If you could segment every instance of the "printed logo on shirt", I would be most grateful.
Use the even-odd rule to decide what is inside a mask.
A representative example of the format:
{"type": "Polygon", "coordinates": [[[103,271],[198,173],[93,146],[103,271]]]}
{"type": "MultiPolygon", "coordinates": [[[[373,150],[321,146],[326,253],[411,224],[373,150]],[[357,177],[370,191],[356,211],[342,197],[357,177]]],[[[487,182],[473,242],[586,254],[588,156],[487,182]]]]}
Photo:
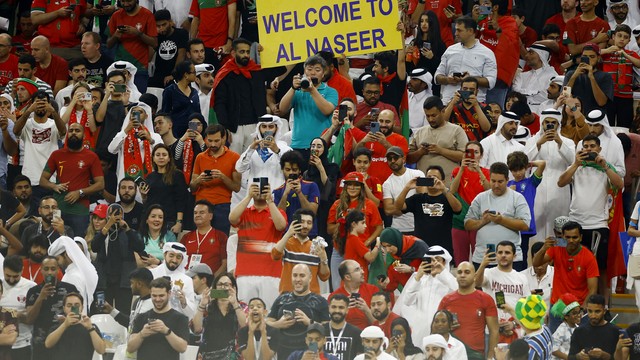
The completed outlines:
{"type": "Polygon", "coordinates": [[[32,143],[35,144],[39,144],[46,143],[51,141],[51,132],[52,132],[51,128],[45,129],[38,129],[34,128],[33,130],[32,128],[32,143]]]}
{"type": "Polygon", "coordinates": [[[423,213],[432,217],[440,217],[444,215],[444,205],[441,203],[437,203],[433,204],[423,203],[422,206],[423,213]]]}
{"type": "Polygon", "coordinates": [[[17,301],[22,304],[25,304],[26,302],[26,296],[24,295],[18,295],[17,297],[17,301]]]}
{"type": "Polygon", "coordinates": [[[85,162],[81,160],[79,161],[78,161],[77,165],[79,169],[83,169],[85,165],[85,162]]]}
{"type": "Polygon", "coordinates": [[[492,281],[491,286],[491,290],[495,292],[501,291],[507,293],[516,294],[522,296],[524,296],[523,284],[504,284],[494,281],[492,281]]]}
{"type": "Polygon", "coordinates": [[[159,55],[162,59],[167,61],[173,59],[174,57],[177,53],[178,47],[176,43],[172,40],[166,40],[162,42],[161,42],[158,49],[158,53],[159,55]]]}

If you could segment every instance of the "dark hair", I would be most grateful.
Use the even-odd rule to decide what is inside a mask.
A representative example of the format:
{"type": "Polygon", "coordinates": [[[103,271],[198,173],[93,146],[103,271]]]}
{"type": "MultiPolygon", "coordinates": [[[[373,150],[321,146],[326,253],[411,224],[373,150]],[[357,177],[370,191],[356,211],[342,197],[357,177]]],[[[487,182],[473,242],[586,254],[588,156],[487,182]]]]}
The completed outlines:
{"type": "Polygon", "coordinates": [[[375,76],[371,76],[362,81],[362,86],[363,90],[367,85],[369,85],[381,86],[380,80],[375,76]]]}
{"type": "Polygon", "coordinates": [[[260,301],[265,309],[266,309],[266,304],[263,299],[262,299],[259,297],[254,297],[250,299],[247,303],[247,305],[252,304],[250,303],[254,301],[255,300],[260,301]]]}
{"type": "Polygon", "coordinates": [[[232,41],[232,48],[233,50],[237,50],[238,45],[243,44],[247,45],[251,48],[252,44],[249,40],[242,38],[237,38],[232,41]]]}
{"type": "Polygon", "coordinates": [[[582,141],[583,143],[587,141],[593,141],[599,146],[601,145],[599,137],[591,134],[589,134],[585,136],[582,141]]]}
{"type": "Polygon", "coordinates": [[[31,65],[31,68],[34,69],[36,68],[37,61],[36,63],[35,57],[30,54],[24,54],[19,57],[18,62],[20,64],[27,64],[31,65]]]}
{"type": "Polygon", "coordinates": [[[56,201],[57,204],[57,200],[54,197],[50,195],[47,195],[45,196],[40,199],[39,206],[41,206],[44,201],[47,200],[48,200],[52,199],[56,201]]]}
{"type": "Polygon", "coordinates": [[[507,165],[505,163],[501,162],[494,162],[490,167],[490,174],[501,174],[507,179],[509,179],[509,169],[507,165]]]}
{"type": "MultiPolygon", "coordinates": [[[[47,255],[43,257],[42,262],[47,261],[45,260],[50,260],[54,261],[57,267],[59,266],[57,262],[57,260],[55,256],[47,255]]],[[[47,240],[47,245],[48,243],[48,238],[47,240]]]]}
{"type": "Polygon", "coordinates": [[[336,240],[336,244],[338,253],[343,255],[345,250],[346,240],[349,235],[351,230],[352,224],[360,221],[365,220],[365,216],[363,212],[356,210],[352,210],[346,215],[345,219],[343,236],[338,236],[336,240]]]}
{"type": "Polygon", "coordinates": [[[389,292],[385,291],[379,291],[375,293],[371,296],[372,298],[375,296],[383,296],[384,298],[386,303],[390,303],[391,302],[391,298],[389,292]]]}
{"type": "Polygon", "coordinates": [[[223,125],[219,124],[212,124],[214,125],[209,125],[205,130],[205,136],[210,135],[214,135],[218,133],[220,133],[222,138],[226,138],[227,134],[226,129],[223,125]]]}
{"type": "Polygon", "coordinates": [[[496,249],[501,246],[506,246],[511,247],[512,252],[515,256],[516,252],[516,248],[515,244],[511,241],[507,240],[502,240],[504,241],[500,241],[496,246],[496,249]]]}
{"type": "Polygon", "coordinates": [[[513,8],[511,12],[512,15],[517,16],[521,18],[525,18],[526,17],[526,13],[525,13],[524,9],[517,8],[513,8]]]}
{"type": "Polygon", "coordinates": [[[146,94],[142,94],[139,98],[139,101],[144,103],[146,104],[153,109],[157,109],[159,101],[156,95],[149,93],[144,93],[146,94]]]}
{"type": "Polygon", "coordinates": [[[168,279],[164,277],[160,277],[155,279],[154,279],[150,282],[149,287],[152,288],[157,288],[164,289],[168,292],[172,291],[171,290],[171,281],[168,279]]]}
{"type": "Polygon", "coordinates": [[[412,335],[411,337],[412,332],[409,324],[407,320],[403,317],[398,317],[392,321],[391,326],[391,331],[398,325],[402,326],[406,334],[405,339],[404,356],[412,355],[417,354],[422,354],[421,349],[413,344],[412,335]]]}
{"type": "Polygon", "coordinates": [[[578,229],[579,232],[582,233],[582,227],[578,222],[574,221],[569,221],[562,226],[562,231],[563,233],[568,230],[571,230],[578,229]]]}
{"type": "Polygon", "coordinates": [[[200,44],[204,46],[205,46],[203,40],[199,38],[195,38],[190,40],[189,41],[187,44],[187,51],[188,53],[191,49],[191,46],[200,44]]]}
{"type": "MultiPolygon", "coordinates": [[[[623,152],[627,155],[630,152],[632,144],[630,139],[628,135],[624,133],[618,133],[617,136],[621,143],[623,148],[623,152]]],[[[15,184],[15,179],[14,182],[15,184]]]]}
{"type": "Polygon", "coordinates": [[[30,18],[31,16],[31,15],[30,11],[26,10],[27,11],[24,11],[20,13],[20,17],[25,18],[30,18]]]}
{"type": "Polygon", "coordinates": [[[158,168],[156,164],[153,160],[155,153],[160,149],[165,149],[168,153],[168,162],[166,166],[165,171],[162,175],[162,180],[164,184],[169,185],[173,185],[176,173],[179,173],[180,177],[182,175],[177,169],[172,155],[173,153],[170,147],[163,143],[158,143],[160,144],[155,145],[152,151],[151,157],[152,161],[152,166],[155,172],[157,172],[158,168]]]}
{"type": "Polygon", "coordinates": [[[85,63],[83,58],[74,58],[68,61],[68,69],[69,71],[73,70],[74,67],[82,65],[86,67],[85,63]]]}
{"type": "Polygon", "coordinates": [[[321,65],[323,69],[327,69],[327,65],[326,61],[320,56],[314,55],[306,59],[304,63],[304,67],[317,65],[321,65]]]}
{"type": "MultiPolygon", "coordinates": [[[[42,90],[37,90],[31,97],[31,99],[35,100],[38,99],[46,99],[48,103],[51,103],[51,98],[49,94],[46,91],[42,90]]],[[[52,104],[54,107],[54,109],[57,105],[57,104],[57,102],[53,102],[53,104],[52,104]]]]}
{"type": "Polygon", "coordinates": [[[161,249],[164,245],[165,241],[165,237],[167,233],[166,224],[167,226],[166,217],[166,212],[163,207],[159,204],[152,204],[144,211],[143,220],[144,221],[140,221],[140,235],[143,239],[145,246],[148,244],[150,237],[149,229],[147,221],[152,211],[158,209],[163,212],[163,217],[162,224],[160,230],[160,235],[158,245],[161,249]]]}
{"type": "Polygon", "coordinates": [[[451,312],[445,309],[442,309],[435,312],[432,321],[430,330],[432,334],[433,332],[433,324],[437,316],[442,313],[446,316],[449,326],[449,331],[451,331],[451,327],[453,323],[453,316],[451,312]]]}
{"type": "Polygon", "coordinates": [[[296,210],[293,215],[294,218],[300,216],[304,215],[311,216],[313,222],[316,218],[316,214],[312,211],[313,210],[301,208],[297,210],[296,210]]]}
{"type": "Polygon", "coordinates": [[[620,24],[616,26],[613,32],[614,34],[620,32],[624,32],[628,34],[631,36],[632,29],[628,25],[624,24],[620,24]]]}
{"type": "Polygon", "coordinates": [[[196,201],[194,205],[194,209],[196,205],[205,205],[207,208],[209,213],[213,214],[214,212],[214,205],[209,201],[205,199],[201,199],[197,201],[196,201]]]}
{"type": "Polygon", "coordinates": [[[344,278],[347,274],[348,261],[346,260],[341,262],[338,268],[338,272],[341,279],[344,280],[344,278]]]}
{"type": "Polygon", "coordinates": [[[357,102],[352,99],[353,98],[347,97],[343,97],[340,102],[341,103],[346,101],[350,102],[355,105],[357,105],[357,102]]]}
{"type": "Polygon", "coordinates": [[[107,79],[106,77],[105,83],[108,83],[113,77],[120,76],[124,79],[126,79],[126,78],[123,71],[119,70],[113,70],[107,74],[107,79]]]}
{"type": "MultiPolygon", "coordinates": [[[[118,184],[118,188],[120,187],[122,183],[127,181],[131,182],[135,184],[135,180],[133,178],[127,177],[125,177],[121,179],[118,184]]],[[[136,186],[136,190],[137,192],[137,188],[136,186]]]]}
{"type": "Polygon", "coordinates": [[[498,6],[498,15],[503,16],[507,14],[509,9],[508,8],[508,0],[491,0],[492,6],[498,6]]]}
{"type": "Polygon", "coordinates": [[[516,91],[510,91],[507,95],[505,99],[505,102],[510,99],[515,97],[517,102],[527,102],[527,97],[524,95],[516,91]]]}
{"type": "Polygon", "coordinates": [[[30,244],[29,248],[36,246],[41,247],[45,249],[48,249],[50,244],[48,238],[43,233],[35,235],[34,236],[30,238],[30,244]]]}
{"type": "Polygon", "coordinates": [[[475,31],[477,27],[477,22],[472,18],[468,16],[464,16],[457,18],[454,23],[464,26],[465,29],[472,29],[475,31]]]}
{"type": "Polygon", "coordinates": [[[157,9],[154,15],[155,17],[155,21],[170,21],[171,19],[171,14],[169,10],[165,9],[159,9],[158,11],[157,9]]]}
{"type": "Polygon", "coordinates": [[[3,264],[3,268],[5,268],[15,272],[21,274],[23,269],[23,263],[22,258],[18,255],[10,255],[5,257],[3,264]]]}
{"type": "Polygon", "coordinates": [[[91,88],[90,91],[91,92],[95,91],[98,92],[99,96],[99,100],[101,103],[104,99],[104,89],[101,87],[93,87],[95,88],[91,88]]]}
{"type": "Polygon", "coordinates": [[[605,299],[603,295],[599,294],[591,294],[587,299],[587,305],[589,304],[593,304],[605,306],[605,299]]]}
{"type": "MultiPolygon", "coordinates": [[[[219,280],[223,277],[228,277],[230,280],[233,288],[236,289],[237,289],[237,282],[235,276],[230,273],[225,272],[221,274],[220,274],[214,278],[214,280],[212,286],[215,287],[215,286],[219,280]]],[[[213,302],[210,302],[210,306],[211,304],[213,302]]]]}
{"type": "Polygon", "coordinates": [[[484,153],[484,149],[482,145],[479,141],[471,140],[473,141],[469,141],[465,146],[465,149],[467,149],[469,145],[474,145],[478,146],[479,150],[480,150],[480,154],[482,154],[484,153]]]}
{"type": "Polygon", "coordinates": [[[535,242],[531,247],[531,252],[532,254],[536,254],[542,248],[544,244],[544,242],[540,241],[539,242],[535,242]]]}
{"type": "Polygon", "coordinates": [[[518,116],[518,118],[521,118],[526,115],[530,115],[532,112],[529,106],[526,101],[517,101],[512,104],[510,110],[508,111],[512,112],[518,116]]]}
{"type": "Polygon", "coordinates": [[[205,280],[207,287],[211,287],[213,286],[214,276],[206,273],[196,273],[195,276],[197,276],[200,278],[206,279],[205,280]]]}
{"type": "Polygon", "coordinates": [[[337,60],[334,56],[333,52],[327,51],[319,51],[316,55],[321,57],[324,59],[328,66],[332,65],[337,68],[338,66],[337,60]]]}
{"type": "Polygon", "coordinates": [[[384,52],[379,52],[374,54],[374,61],[378,61],[383,69],[388,67],[388,73],[391,73],[396,72],[396,65],[397,61],[395,57],[391,52],[387,51],[382,51],[384,52]]]}
{"type": "Polygon", "coordinates": [[[553,23],[547,23],[542,29],[542,35],[543,37],[547,37],[551,34],[560,34],[560,29],[558,25],[553,23]]]}
{"type": "Polygon", "coordinates": [[[90,94],[91,88],[87,83],[83,81],[78,81],[80,82],[76,82],[72,87],[71,97],[72,99],[79,88],[83,88],[86,89],[90,94]]]}
{"type": "Polygon", "coordinates": [[[441,177],[440,180],[445,180],[445,173],[443,168],[439,165],[431,165],[429,166],[428,166],[425,172],[425,174],[430,170],[437,170],[439,173],[441,177]]]}
{"type": "Polygon", "coordinates": [[[516,171],[528,168],[529,158],[524,152],[520,151],[514,151],[507,156],[507,164],[510,171],[516,171]]]}
{"type": "Polygon", "coordinates": [[[84,299],[82,295],[77,292],[72,292],[68,293],[64,296],[63,301],[62,303],[65,304],[68,298],[71,297],[75,297],[79,299],[82,305],[83,303],[84,305],[84,299]]]}
{"type": "Polygon", "coordinates": [[[129,279],[134,280],[136,280],[142,282],[146,287],[150,287],[150,285],[153,280],[153,275],[149,269],[142,267],[144,268],[137,268],[132,271],[129,275],[129,279]]]}
{"type": "Polygon", "coordinates": [[[427,98],[426,98],[423,104],[423,109],[427,110],[431,109],[435,107],[436,108],[440,111],[444,108],[444,105],[440,97],[436,96],[431,96],[427,98]]]}
{"type": "Polygon", "coordinates": [[[525,360],[528,358],[529,350],[529,345],[526,340],[522,339],[515,339],[509,346],[509,355],[511,360],[525,360]]]}
{"type": "Polygon", "coordinates": [[[342,301],[346,303],[348,305],[350,301],[349,297],[346,296],[346,295],[339,293],[335,293],[335,294],[330,296],[329,299],[329,303],[331,303],[333,301],[342,301]]]}
{"type": "Polygon", "coordinates": [[[366,156],[371,162],[372,156],[372,151],[364,147],[358,147],[360,148],[356,148],[353,152],[353,159],[363,155],[366,156]]]}
{"type": "Polygon", "coordinates": [[[280,166],[283,170],[286,163],[293,164],[297,164],[300,169],[304,163],[305,165],[305,161],[302,155],[298,152],[299,151],[294,150],[286,152],[281,156],[280,161],[280,166]]]}
{"type": "Polygon", "coordinates": [[[182,80],[190,71],[192,66],[194,66],[192,62],[188,60],[186,60],[177,64],[176,67],[173,72],[173,76],[176,82],[182,80]]]}
{"type": "Polygon", "coordinates": [[[462,87],[462,84],[467,83],[473,83],[476,85],[476,89],[480,88],[479,87],[479,82],[477,78],[473,76],[468,76],[464,78],[463,78],[460,84],[462,87]]]}
{"type": "Polygon", "coordinates": [[[426,41],[431,43],[432,51],[436,54],[440,54],[444,52],[446,46],[442,40],[439,21],[437,15],[432,11],[428,10],[423,12],[420,16],[416,30],[417,31],[416,36],[414,39],[414,45],[419,48],[422,48],[424,42],[423,37],[424,33],[419,25],[422,17],[426,16],[429,27],[426,38],[426,41]]]}
{"type": "Polygon", "coordinates": [[[14,179],[13,183],[13,187],[12,190],[15,190],[16,185],[18,182],[27,181],[31,187],[31,182],[29,178],[26,176],[22,174],[18,174],[14,179]]]}
{"type": "Polygon", "coordinates": [[[173,120],[170,114],[165,112],[159,112],[155,114],[154,121],[159,117],[162,117],[169,121],[173,123],[173,120]]]}

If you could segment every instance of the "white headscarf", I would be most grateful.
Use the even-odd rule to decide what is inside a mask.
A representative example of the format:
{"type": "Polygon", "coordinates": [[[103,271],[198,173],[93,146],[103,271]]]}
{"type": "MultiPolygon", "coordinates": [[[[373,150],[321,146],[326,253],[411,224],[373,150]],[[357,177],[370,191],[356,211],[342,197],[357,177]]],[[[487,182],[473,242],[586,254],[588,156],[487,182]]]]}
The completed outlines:
{"type": "Polygon", "coordinates": [[[121,61],[116,61],[112,64],[111,64],[107,70],[107,74],[108,74],[115,70],[120,70],[118,71],[127,70],[130,74],[130,78],[126,85],[130,91],[130,95],[129,102],[136,102],[140,99],[141,94],[138,89],[134,82],[135,74],[137,73],[137,69],[132,63],[125,61],[119,60],[121,61]]]}
{"type": "Polygon", "coordinates": [[[163,253],[171,252],[183,255],[182,261],[180,265],[174,270],[169,270],[166,266],[166,262],[163,262],[162,266],[164,266],[167,277],[175,273],[186,273],[186,266],[188,262],[187,252],[186,247],[182,244],[178,242],[166,242],[163,247],[163,253]]]}
{"type": "Polygon", "coordinates": [[[51,244],[48,250],[48,254],[51,256],[57,256],[66,253],[69,258],[81,274],[84,281],[84,289],[79,289],[86,298],[85,301],[86,307],[90,306],[93,300],[93,294],[97,286],[98,280],[98,275],[95,268],[87,257],[79,247],[74,240],[66,236],[61,236],[51,244]]]}
{"type": "Polygon", "coordinates": [[[538,54],[543,64],[543,67],[548,66],[549,66],[549,61],[551,54],[550,49],[547,47],[541,44],[532,44],[528,49],[528,50],[533,51],[538,54]]]}
{"type": "Polygon", "coordinates": [[[382,348],[383,350],[387,348],[389,344],[389,340],[385,335],[381,328],[377,326],[369,326],[362,330],[362,331],[360,335],[361,338],[377,338],[382,339],[383,343],[383,347],[382,348]]]}
{"type": "Polygon", "coordinates": [[[88,245],[85,239],[81,237],[74,237],[74,239],[73,240],[81,245],[82,245],[85,256],[91,261],[91,259],[90,254],[88,249],[88,245]]]}
{"type": "Polygon", "coordinates": [[[5,98],[10,101],[11,106],[10,110],[13,114],[14,113],[16,109],[15,108],[14,100],[11,95],[6,93],[2,93],[0,96],[4,97],[5,98]]]}
{"type": "Polygon", "coordinates": [[[444,248],[438,245],[434,245],[429,247],[427,253],[425,254],[427,257],[434,258],[438,256],[442,257],[445,261],[445,270],[448,270],[450,266],[450,262],[452,261],[452,257],[450,253],[444,248]]]}
{"type": "Polygon", "coordinates": [[[139,107],[143,109],[147,116],[143,123],[143,124],[147,129],[151,135],[155,134],[154,125],[153,127],[152,111],[149,105],[143,102],[138,102],[137,105],[132,106],[127,113],[121,129],[124,132],[128,125],[132,115],[132,111],[135,107],[139,107]]]}
{"type": "MultiPolygon", "coordinates": [[[[618,174],[623,177],[626,172],[624,158],[624,152],[620,141],[609,124],[608,118],[604,112],[598,109],[592,111],[585,117],[585,122],[592,125],[599,124],[603,126],[603,133],[598,136],[602,150],[600,155],[604,156],[608,163],[614,166],[618,174]]],[[[576,152],[582,150],[582,139],[576,148],[576,152]]]]}
{"type": "Polygon", "coordinates": [[[504,125],[509,122],[514,121],[515,121],[518,126],[520,125],[520,121],[519,117],[514,113],[509,111],[505,112],[499,116],[497,126],[495,132],[497,134],[501,134],[501,130],[504,125]]]}
{"type": "Polygon", "coordinates": [[[554,108],[550,108],[542,111],[539,118],[540,126],[540,131],[539,131],[531,137],[538,139],[545,134],[545,130],[543,126],[544,119],[554,119],[557,123],[557,132],[560,133],[561,127],[562,113],[558,110],[554,108]]]}
{"type": "Polygon", "coordinates": [[[259,121],[256,125],[256,131],[250,135],[253,137],[256,137],[262,140],[262,136],[260,132],[260,124],[269,124],[273,123],[277,126],[277,130],[275,134],[274,133],[274,138],[276,141],[281,139],[284,134],[284,130],[282,125],[283,123],[283,119],[275,115],[266,114],[261,116],[259,121]]]}

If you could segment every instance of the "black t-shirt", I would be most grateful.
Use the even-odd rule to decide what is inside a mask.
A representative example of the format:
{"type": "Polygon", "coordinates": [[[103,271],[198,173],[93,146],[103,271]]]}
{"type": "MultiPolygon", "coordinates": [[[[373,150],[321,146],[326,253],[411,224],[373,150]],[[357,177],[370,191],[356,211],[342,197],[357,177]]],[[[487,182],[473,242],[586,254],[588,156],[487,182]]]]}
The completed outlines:
{"type": "MultiPolygon", "coordinates": [[[[91,360],[93,356],[94,350],[90,332],[81,324],[76,324],[66,329],[55,346],[51,350],[49,353],[52,360],[91,360]]],[[[49,329],[49,334],[56,330],[62,324],[56,324],[49,329]]],[[[98,335],[102,336],[98,328],[94,325],[95,328],[98,335]]]]}
{"type": "Polygon", "coordinates": [[[189,38],[189,34],[186,29],[179,28],[175,28],[172,34],[167,36],[163,35],[158,35],[158,48],[156,49],[155,66],[154,76],[149,79],[149,86],[154,87],[164,88],[164,77],[171,75],[175,66],[179,49],[186,49],[189,38]]]}
{"type": "Polygon", "coordinates": [[[124,219],[130,229],[138,229],[143,215],[144,207],[141,203],[135,202],[133,209],[129,212],[124,214],[124,219]]]}
{"type": "MultiPolygon", "coordinates": [[[[184,315],[173,309],[163,313],[157,313],[152,309],[144,313],[140,314],[134,319],[132,333],[139,333],[147,322],[149,318],[160,320],[179,337],[187,341],[189,340],[188,318],[184,315]]],[[[163,334],[154,334],[144,339],[144,340],[137,352],[137,360],[179,360],[179,353],[172,348],[163,334]]]]}
{"type": "Polygon", "coordinates": [[[18,206],[20,203],[11,192],[6,191],[0,189],[0,218],[4,223],[14,215],[18,206]]]}
{"type": "Polygon", "coordinates": [[[238,319],[230,304],[227,313],[224,317],[216,304],[212,303],[209,307],[207,317],[203,320],[204,329],[202,337],[202,342],[200,346],[200,353],[206,354],[205,358],[213,360],[216,359],[228,359],[229,354],[233,353],[235,349],[236,336],[238,327],[238,319]]]}
{"type": "Polygon", "coordinates": [[[606,352],[613,357],[619,337],[619,328],[611,323],[607,323],[602,326],[592,326],[589,322],[587,325],[576,328],[571,337],[571,341],[569,355],[575,355],[584,349],[594,348],[598,348],[606,352]]]}
{"type": "Polygon", "coordinates": [[[382,93],[380,97],[380,101],[395,106],[397,112],[400,113],[400,106],[402,98],[406,89],[406,81],[400,80],[396,72],[396,76],[393,77],[391,81],[383,85],[383,89],[382,93]]]}
{"type": "MultiPolygon", "coordinates": [[[[246,349],[248,345],[248,334],[249,328],[246,326],[238,330],[237,339],[238,349],[240,353],[246,349]]],[[[278,333],[277,329],[274,328],[267,325],[266,327],[267,333],[267,339],[269,346],[269,348],[275,351],[275,344],[277,337],[278,333]]],[[[261,340],[261,334],[259,330],[254,333],[254,338],[256,342],[261,340]]],[[[260,348],[255,343],[256,349],[260,348]]]]}
{"type": "Polygon", "coordinates": [[[324,325],[326,336],[326,342],[324,348],[325,353],[333,355],[342,360],[354,359],[356,355],[363,352],[361,338],[360,336],[361,330],[353,325],[346,323],[341,335],[341,329],[330,329],[330,323],[325,323],[324,325]],[[338,349],[334,353],[334,348],[338,349]]]}
{"type": "Polygon", "coordinates": [[[113,59],[103,54],[102,54],[98,61],[92,63],[85,58],[84,63],[87,69],[86,82],[91,85],[104,88],[104,83],[107,77],[107,70],[112,63],[114,62],[113,59]]]}
{"type": "MultiPolygon", "coordinates": [[[[298,309],[304,312],[309,318],[315,322],[324,322],[329,320],[328,304],[327,300],[318,294],[312,293],[302,296],[298,296],[291,292],[287,292],[280,295],[275,301],[269,314],[269,318],[280,319],[283,315],[284,309],[294,313],[298,309]]],[[[286,359],[293,351],[306,348],[305,338],[307,326],[301,323],[297,323],[288,328],[279,330],[278,340],[275,349],[278,355],[278,359],[286,359]]]]}
{"type": "Polygon", "coordinates": [[[451,226],[454,213],[444,194],[436,196],[431,196],[425,193],[420,194],[416,193],[407,199],[405,203],[407,208],[406,211],[414,214],[415,236],[425,241],[430,245],[440,245],[452,254],[453,250],[452,245],[451,226]]]}
{"type": "Polygon", "coordinates": [[[96,144],[95,152],[99,154],[104,154],[109,157],[109,159],[115,163],[117,157],[115,154],[111,154],[108,150],[108,146],[115,136],[122,128],[126,114],[126,110],[122,101],[114,101],[105,99],[102,101],[108,101],[108,104],[105,116],[103,122],[98,123],[100,130],[96,144]]]}
{"type": "Polygon", "coordinates": [[[237,4],[237,11],[241,13],[242,23],[240,36],[252,42],[258,42],[259,32],[258,34],[256,0],[239,0],[235,3],[237,4]]]}
{"type": "Polygon", "coordinates": [[[626,330],[629,337],[632,341],[632,345],[630,348],[630,360],[640,360],[640,322],[637,322],[630,325],[626,330]]]}
{"type": "MultiPolygon", "coordinates": [[[[33,324],[32,339],[32,344],[39,344],[43,345],[49,330],[54,326],[56,315],[63,315],[63,298],[69,293],[74,292],[78,292],[77,288],[73,285],[65,282],[58,282],[55,294],[43,301],[40,311],[33,324]]],[[[27,293],[26,302],[26,308],[34,305],[43,288],[44,283],[42,283],[30,288],[27,293]]]]}

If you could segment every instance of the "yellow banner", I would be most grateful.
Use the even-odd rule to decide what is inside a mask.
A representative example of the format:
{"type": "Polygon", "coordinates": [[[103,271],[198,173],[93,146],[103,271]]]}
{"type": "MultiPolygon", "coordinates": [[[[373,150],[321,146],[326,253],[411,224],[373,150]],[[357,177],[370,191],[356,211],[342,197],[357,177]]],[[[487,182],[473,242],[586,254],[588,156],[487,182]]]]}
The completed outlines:
{"type": "Polygon", "coordinates": [[[398,0],[259,0],[257,6],[258,25],[260,42],[264,49],[260,54],[261,66],[265,68],[298,63],[322,50],[332,52],[337,55],[341,54],[350,55],[364,54],[401,48],[402,44],[401,36],[396,29],[399,18],[398,0]]]}

